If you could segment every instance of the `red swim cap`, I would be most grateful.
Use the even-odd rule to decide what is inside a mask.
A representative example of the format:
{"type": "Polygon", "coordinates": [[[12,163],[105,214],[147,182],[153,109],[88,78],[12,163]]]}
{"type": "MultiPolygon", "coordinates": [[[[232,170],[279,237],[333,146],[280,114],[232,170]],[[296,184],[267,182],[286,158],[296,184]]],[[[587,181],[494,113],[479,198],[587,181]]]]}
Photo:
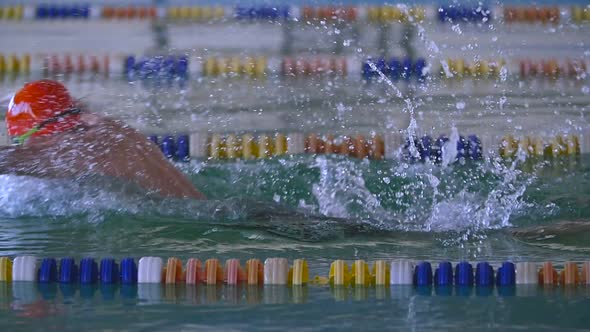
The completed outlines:
{"type": "MultiPolygon", "coordinates": [[[[64,85],[59,82],[52,80],[39,80],[27,84],[19,91],[14,95],[10,102],[6,116],[6,122],[9,136],[19,136],[26,133],[46,120],[53,118],[74,107],[74,102],[64,85]]],[[[79,114],[69,114],[59,118],[55,121],[48,123],[31,136],[45,136],[71,129],[79,124],[79,114]]]]}

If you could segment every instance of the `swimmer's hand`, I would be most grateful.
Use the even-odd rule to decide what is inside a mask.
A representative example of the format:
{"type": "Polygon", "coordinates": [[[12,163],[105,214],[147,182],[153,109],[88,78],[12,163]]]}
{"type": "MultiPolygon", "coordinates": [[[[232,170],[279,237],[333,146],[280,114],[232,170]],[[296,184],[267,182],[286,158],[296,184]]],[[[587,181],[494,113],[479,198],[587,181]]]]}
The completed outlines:
{"type": "Polygon", "coordinates": [[[26,142],[24,146],[14,148],[14,153],[3,152],[3,161],[0,161],[0,172],[45,177],[78,177],[95,174],[111,176],[132,181],[149,190],[163,196],[205,199],[204,195],[196,190],[190,181],[167,160],[163,156],[158,147],[137,131],[121,122],[89,113],[83,113],[81,117],[83,125],[71,131],[46,137],[33,137],[26,142]]]}

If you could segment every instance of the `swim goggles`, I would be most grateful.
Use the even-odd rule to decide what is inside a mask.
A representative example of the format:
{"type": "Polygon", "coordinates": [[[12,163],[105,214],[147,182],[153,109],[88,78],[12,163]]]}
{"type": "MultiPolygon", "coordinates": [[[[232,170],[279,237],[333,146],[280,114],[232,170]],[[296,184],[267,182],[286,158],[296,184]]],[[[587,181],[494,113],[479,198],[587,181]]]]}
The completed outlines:
{"type": "Polygon", "coordinates": [[[79,114],[83,111],[79,108],[70,108],[56,115],[45,120],[38,124],[22,135],[16,137],[15,139],[17,144],[22,145],[27,139],[47,125],[53,123],[57,122],[61,120],[65,117],[71,115],[79,114]]]}

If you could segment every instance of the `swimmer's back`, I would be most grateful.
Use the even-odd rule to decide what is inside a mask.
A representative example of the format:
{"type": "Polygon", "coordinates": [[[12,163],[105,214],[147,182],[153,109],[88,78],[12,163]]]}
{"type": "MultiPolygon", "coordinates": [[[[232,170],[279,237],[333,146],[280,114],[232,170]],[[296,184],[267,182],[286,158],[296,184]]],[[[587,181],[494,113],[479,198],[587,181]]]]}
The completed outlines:
{"type": "Polygon", "coordinates": [[[201,199],[205,198],[180,171],[167,161],[156,146],[140,133],[121,122],[91,114],[78,102],[72,99],[64,85],[59,82],[51,80],[39,80],[27,84],[12,97],[6,115],[6,122],[9,135],[17,140],[22,145],[1,150],[0,172],[41,177],[81,177],[94,174],[111,176],[134,182],[148,190],[164,196],[183,197],[201,199]]]}

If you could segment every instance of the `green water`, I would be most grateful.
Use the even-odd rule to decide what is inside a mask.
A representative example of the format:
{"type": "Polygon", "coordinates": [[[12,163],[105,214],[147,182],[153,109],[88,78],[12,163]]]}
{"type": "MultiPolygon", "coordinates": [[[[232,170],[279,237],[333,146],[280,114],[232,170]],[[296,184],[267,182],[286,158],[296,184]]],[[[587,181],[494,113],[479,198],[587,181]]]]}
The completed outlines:
{"type": "Polygon", "coordinates": [[[297,289],[280,288],[246,289],[226,287],[214,288],[203,287],[193,288],[177,287],[171,290],[156,284],[151,294],[160,294],[158,299],[136,296],[146,290],[133,287],[126,289],[98,289],[66,290],[66,292],[75,291],[74,295],[62,295],[62,289],[44,290],[45,301],[41,294],[35,303],[0,303],[5,310],[0,311],[0,318],[14,330],[30,331],[35,330],[161,330],[166,331],[189,330],[287,330],[398,329],[433,329],[454,330],[458,328],[470,330],[520,330],[526,328],[537,330],[581,330],[588,327],[587,307],[590,302],[590,289],[565,290],[519,289],[513,293],[503,294],[485,290],[473,290],[462,293],[437,289],[414,289],[410,287],[395,287],[384,289],[356,289],[348,290],[313,287],[297,289]]]}
{"type": "MultiPolygon", "coordinates": [[[[586,261],[590,250],[590,156],[523,162],[490,161],[447,166],[386,161],[360,161],[342,157],[298,156],[247,162],[196,162],[179,166],[211,200],[203,202],[148,197],[136,187],[105,179],[87,179],[81,182],[39,179],[2,175],[0,181],[4,189],[0,197],[0,254],[11,256],[29,254],[45,257],[131,257],[152,256],[209,259],[284,257],[308,259],[311,275],[327,276],[330,264],[334,259],[366,260],[406,258],[436,262],[443,260],[492,261],[553,261],[558,266],[567,260],[586,261]]],[[[124,288],[41,288],[33,284],[15,286],[1,284],[0,317],[9,330],[101,330],[126,328],[130,330],[231,329],[362,329],[487,328],[582,329],[590,327],[588,312],[590,290],[584,287],[547,289],[517,287],[513,290],[489,289],[458,290],[401,288],[369,289],[335,289],[312,285],[303,289],[230,287],[165,288],[158,285],[124,288]]]]}

